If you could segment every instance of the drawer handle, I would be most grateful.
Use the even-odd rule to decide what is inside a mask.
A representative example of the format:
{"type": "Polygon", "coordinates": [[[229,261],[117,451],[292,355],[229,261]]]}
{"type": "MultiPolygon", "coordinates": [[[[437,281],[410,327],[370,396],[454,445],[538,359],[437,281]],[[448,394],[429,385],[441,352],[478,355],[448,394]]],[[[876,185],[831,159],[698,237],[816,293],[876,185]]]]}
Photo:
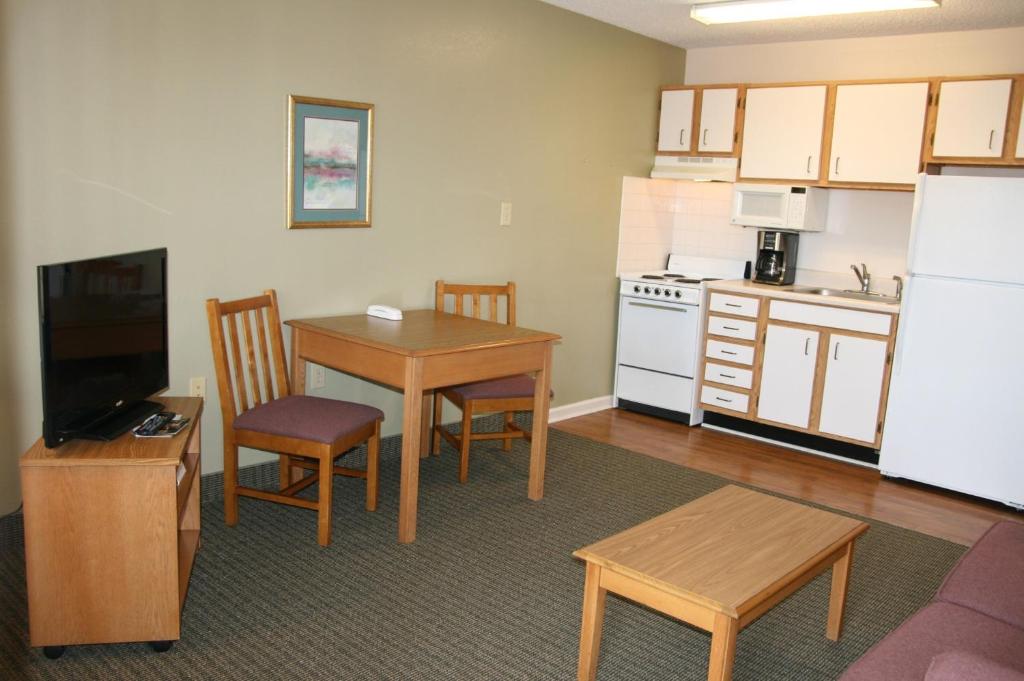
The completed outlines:
{"type": "Polygon", "coordinates": [[[743,305],[732,303],[728,303],[728,302],[724,304],[729,307],[737,308],[741,308],[742,306],[743,305]]]}
{"type": "Polygon", "coordinates": [[[734,356],[737,355],[737,352],[725,350],[723,349],[724,350],[720,350],[721,354],[732,355],[734,356]]]}
{"type": "Polygon", "coordinates": [[[736,379],[736,376],[722,373],[719,373],[719,377],[732,379],[736,379]]]}
{"type": "Polygon", "coordinates": [[[740,331],[740,329],[736,327],[726,326],[723,325],[722,329],[733,331],[740,331]]]}
{"type": "Polygon", "coordinates": [[[728,399],[717,396],[714,398],[718,401],[719,401],[727,403],[731,403],[733,401],[732,399],[728,399]]]}

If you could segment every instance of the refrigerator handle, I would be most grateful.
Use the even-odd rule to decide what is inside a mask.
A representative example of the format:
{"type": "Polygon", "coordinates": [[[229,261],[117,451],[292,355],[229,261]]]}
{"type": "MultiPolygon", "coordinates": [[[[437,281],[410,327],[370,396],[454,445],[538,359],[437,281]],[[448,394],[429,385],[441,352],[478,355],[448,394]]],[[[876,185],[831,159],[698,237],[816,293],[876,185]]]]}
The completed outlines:
{"type": "Polygon", "coordinates": [[[908,276],[903,287],[901,308],[897,324],[897,332],[894,346],[891,373],[892,377],[900,374],[903,354],[909,343],[909,323],[913,306],[906,303],[913,300],[913,290],[916,277],[908,276]]]}

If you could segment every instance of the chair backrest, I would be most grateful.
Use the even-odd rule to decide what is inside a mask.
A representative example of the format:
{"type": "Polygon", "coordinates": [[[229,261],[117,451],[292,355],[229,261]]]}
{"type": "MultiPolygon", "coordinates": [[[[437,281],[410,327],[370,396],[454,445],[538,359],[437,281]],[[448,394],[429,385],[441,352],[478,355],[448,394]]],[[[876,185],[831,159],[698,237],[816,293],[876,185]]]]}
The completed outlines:
{"type": "Polygon", "coordinates": [[[226,430],[238,414],[259,405],[290,394],[290,384],[284,352],[281,325],[275,291],[271,289],[256,297],[222,302],[217,299],[207,299],[207,311],[222,414],[226,430]]]}
{"type": "Polygon", "coordinates": [[[508,282],[503,285],[486,285],[454,284],[439,280],[435,287],[435,310],[443,312],[454,312],[454,314],[484,319],[483,299],[487,301],[487,319],[497,322],[502,320],[509,325],[515,326],[515,282],[508,282]],[[505,309],[504,320],[500,319],[499,309],[500,305],[499,299],[503,299],[505,309]],[[465,298],[470,297],[471,307],[466,309],[465,298]],[[446,302],[452,302],[450,308],[446,310],[446,302]]]}

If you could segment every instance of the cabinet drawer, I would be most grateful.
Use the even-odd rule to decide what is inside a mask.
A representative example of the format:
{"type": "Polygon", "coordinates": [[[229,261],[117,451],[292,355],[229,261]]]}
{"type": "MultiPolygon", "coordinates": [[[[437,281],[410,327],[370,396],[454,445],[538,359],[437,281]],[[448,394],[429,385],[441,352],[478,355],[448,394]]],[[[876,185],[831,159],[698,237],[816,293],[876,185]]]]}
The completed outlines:
{"type": "Polygon", "coordinates": [[[713,335],[724,336],[748,340],[754,340],[756,335],[756,323],[752,321],[747,321],[724,318],[709,315],[707,332],[713,335]]]}
{"type": "Polygon", "coordinates": [[[722,384],[730,385],[748,389],[752,388],[752,371],[738,368],[725,366],[712,363],[705,364],[704,380],[722,384]]]}
{"type": "Polygon", "coordinates": [[[892,314],[876,313],[844,308],[805,304],[786,301],[771,300],[768,318],[780,320],[882,335],[889,335],[892,322],[892,314]]]}
{"type": "Polygon", "coordinates": [[[753,365],[754,348],[750,346],[741,345],[708,339],[706,355],[708,358],[728,361],[742,364],[753,365]]]}
{"type": "Polygon", "coordinates": [[[724,390],[708,386],[703,386],[701,393],[701,400],[704,404],[745,413],[748,411],[749,395],[724,390]]]}
{"type": "Polygon", "coordinates": [[[760,299],[754,298],[744,297],[712,292],[710,295],[709,307],[711,311],[720,312],[741,316],[756,317],[758,313],[760,299]]]}

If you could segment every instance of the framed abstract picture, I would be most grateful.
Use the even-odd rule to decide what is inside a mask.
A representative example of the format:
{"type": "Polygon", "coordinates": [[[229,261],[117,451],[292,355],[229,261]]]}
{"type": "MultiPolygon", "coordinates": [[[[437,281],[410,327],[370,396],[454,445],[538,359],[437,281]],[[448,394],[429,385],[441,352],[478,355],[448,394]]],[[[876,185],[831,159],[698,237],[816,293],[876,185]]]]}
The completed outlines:
{"type": "Polygon", "coordinates": [[[369,227],[371,223],[371,172],[374,106],[370,104],[291,95],[289,99],[287,154],[287,228],[342,227],[369,227]]]}

